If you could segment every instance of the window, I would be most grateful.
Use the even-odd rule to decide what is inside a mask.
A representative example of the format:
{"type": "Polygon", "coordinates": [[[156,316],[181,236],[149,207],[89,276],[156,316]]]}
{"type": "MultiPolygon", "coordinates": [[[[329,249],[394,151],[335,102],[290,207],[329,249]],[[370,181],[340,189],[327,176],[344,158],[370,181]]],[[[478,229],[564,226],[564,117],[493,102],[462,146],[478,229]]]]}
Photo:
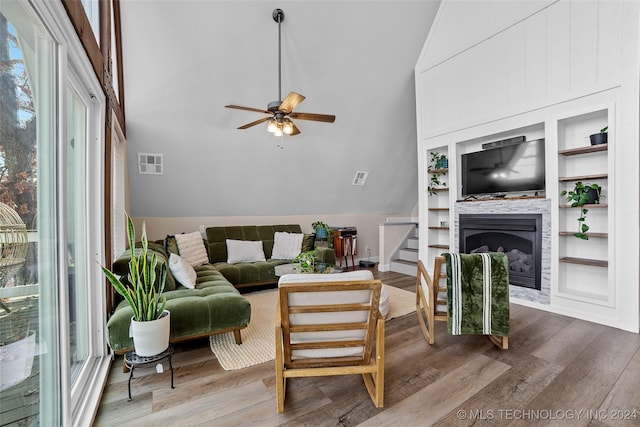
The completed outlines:
{"type": "Polygon", "coordinates": [[[99,0],[81,0],[81,2],[93,31],[96,40],[100,45],[99,10],[99,0]]]}
{"type": "Polygon", "coordinates": [[[98,400],[100,379],[106,372],[108,361],[104,337],[105,321],[104,288],[94,284],[105,283],[98,264],[103,260],[102,218],[103,200],[103,136],[104,98],[83,50],[60,2],[34,2],[37,12],[31,9],[30,3],[20,0],[1,0],[0,9],[0,201],[18,213],[27,227],[29,244],[26,260],[17,273],[4,275],[0,264],[0,367],[0,398],[2,402],[0,425],[60,425],[85,424],[92,414],[91,399],[98,400]]]}

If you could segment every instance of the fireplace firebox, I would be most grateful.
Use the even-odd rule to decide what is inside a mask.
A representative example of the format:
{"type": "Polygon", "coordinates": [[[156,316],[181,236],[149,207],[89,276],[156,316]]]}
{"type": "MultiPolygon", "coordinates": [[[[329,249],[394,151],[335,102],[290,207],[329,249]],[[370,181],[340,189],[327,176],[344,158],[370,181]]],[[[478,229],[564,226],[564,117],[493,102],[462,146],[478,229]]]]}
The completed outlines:
{"type": "Polygon", "coordinates": [[[459,214],[459,252],[464,253],[493,252],[504,252],[509,260],[509,277],[511,285],[541,290],[541,270],[542,214],[459,214]]]}

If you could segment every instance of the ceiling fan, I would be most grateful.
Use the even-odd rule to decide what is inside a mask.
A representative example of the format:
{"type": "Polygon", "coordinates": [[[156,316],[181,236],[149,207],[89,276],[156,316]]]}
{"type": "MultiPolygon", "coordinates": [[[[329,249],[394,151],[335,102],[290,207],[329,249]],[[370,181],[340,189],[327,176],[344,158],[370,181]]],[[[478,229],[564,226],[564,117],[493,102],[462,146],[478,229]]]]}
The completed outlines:
{"type": "Polygon", "coordinates": [[[237,128],[240,129],[246,129],[252,127],[261,123],[268,122],[267,130],[276,136],[289,135],[296,135],[301,132],[296,126],[291,119],[307,120],[331,123],[335,121],[335,115],[296,112],[292,111],[306,98],[304,96],[294,92],[290,92],[283,100],[281,93],[281,24],[284,19],[284,11],[281,9],[274,9],[272,16],[278,25],[278,101],[273,101],[269,103],[266,110],[257,108],[246,107],[235,105],[227,105],[224,107],[229,108],[262,113],[267,114],[267,116],[237,128]]]}

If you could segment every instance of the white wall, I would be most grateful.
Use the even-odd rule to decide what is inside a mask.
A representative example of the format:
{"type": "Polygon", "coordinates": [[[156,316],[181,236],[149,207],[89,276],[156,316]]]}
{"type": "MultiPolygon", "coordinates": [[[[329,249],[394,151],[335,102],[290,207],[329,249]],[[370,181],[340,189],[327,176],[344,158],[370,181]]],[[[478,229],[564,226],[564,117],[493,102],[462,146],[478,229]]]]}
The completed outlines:
{"type": "Polygon", "coordinates": [[[439,0],[379,1],[171,1],[121,1],[126,110],[132,216],[258,216],[332,214],[385,214],[408,215],[418,200],[416,194],[414,72],[415,61],[439,5],[439,0]],[[296,120],[301,135],[277,138],[266,132],[265,123],[242,131],[235,128],[263,117],[260,113],[223,108],[227,103],[263,109],[278,96],[278,26],[272,18],[272,11],[279,6],[286,12],[282,28],[282,96],[293,90],[307,97],[295,111],[336,115],[335,124],[296,120]],[[137,153],[164,154],[164,175],[139,175],[137,168],[137,153]],[[370,172],[365,186],[351,186],[356,171],[370,172]]]}
{"type": "MultiPolygon", "coordinates": [[[[638,207],[640,199],[637,191],[628,192],[629,186],[636,187],[639,181],[638,153],[638,36],[640,3],[620,1],[538,1],[516,2],[488,1],[445,1],[441,5],[416,67],[416,81],[419,169],[420,223],[426,225],[426,178],[427,150],[440,147],[448,147],[450,158],[450,205],[455,202],[457,193],[456,160],[463,147],[457,143],[507,134],[512,130],[542,124],[547,144],[547,196],[558,206],[557,173],[558,124],[565,118],[604,108],[608,110],[612,142],[609,149],[609,270],[608,280],[613,282],[613,301],[611,307],[598,307],[564,298],[556,291],[546,309],[638,332],[639,319],[638,264],[639,254],[638,207]]],[[[426,227],[421,227],[421,257],[426,254],[426,227]]],[[[552,264],[552,285],[558,290],[558,265],[552,264]]],[[[558,237],[553,252],[558,255],[558,237]]]]}

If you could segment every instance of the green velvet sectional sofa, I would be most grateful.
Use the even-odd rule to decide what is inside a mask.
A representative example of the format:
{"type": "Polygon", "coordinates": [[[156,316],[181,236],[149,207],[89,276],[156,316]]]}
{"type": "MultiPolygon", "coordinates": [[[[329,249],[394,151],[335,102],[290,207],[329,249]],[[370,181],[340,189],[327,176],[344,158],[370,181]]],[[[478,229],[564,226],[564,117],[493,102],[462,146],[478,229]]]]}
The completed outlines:
{"type": "MultiPolygon", "coordinates": [[[[195,289],[187,289],[176,281],[168,268],[164,294],[167,300],[166,309],[171,312],[170,333],[170,342],[174,343],[225,332],[233,332],[237,344],[241,343],[240,331],[249,324],[251,315],[251,305],[227,279],[209,263],[195,268],[197,276],[195,289]]],[[[115,309],[107,324],[109,345],[116,354],[123,354],[133,348],[133,342],[129,335],[129,328],[132,312],[126,301],[122,301],[115,309]]],[[[113,272],[120,276],[126,276],[128,272],[129,253],[127,252],[116,260],[113,266],[113,272]]],[[[160,244],[149,243],[149,249],[157,254],[159,264],[164,263],[168,266],[169,252],[160,244]]]]}
{"type": "MultiPolygon", "coordinates": [[[[275,231],[301,233],[300,225],[268,225],[266,226],[246,226],[210,227],[206,229],[207,239],[205,243],[208,253],[209,262],[195,268],[197,276],[195,289],[188,289],[176,281],[168,267],[169,253],[180,254],[174,236],[169,236],[163,241],[149,243],[149,249],[157,254],[158,262],[167,264],[167,277],[164,294],[167,299],[167,308],[171,313],[171,324],[170,339],[172,343],[204,337],[222,332],[234,332],[236,343],[241,344],[240,331],[250,323],[251,309],[249,302],[240,294],[238,288],[276,284],[279,278],[275,275],[275,266],[292,262],[288,260],[271,260],[275,231]],[[226,239],[239,240],[262,241],[266,261],[228,264],[226,239]]],[[[133,348],[133,342],[129,335],[129,328],[132,312],[126,301],[122,301],[115,309],[107,324],[109,345],[115,353],[122,354],[133,348]]],[[[128,250],[114,262],[113,273],[125,278],[128,273],[129,253],[128,250]]],[[[335,264],[335,252],[329,248],[315,248],[317,261],[335,264]]],[[[305,235],[301,251],[313,250],[314,240],[312,235],[305,235]]]]}
{"type": "MultiPolygon", "coordinates": [[[[277,265],[291,263],[290,260],[271,259],[274,243],[275,232],[302,233],[300,226],[295,224],[287,225],[229,226],[210,227],[206,229],[209,261],[219,271],[237,288],[274,284],[279,280],[274,271],[277,265]],[[228,257],[226,239],[249,241],[262,241],[266,261],[250,262],[244,262],[232,264],[227,263],[228,257]]],[[[329,248],[315,248],[315,255],[318,262],[334,265],[336,260],[334,249],[329,248]]],[[[314,250],[314,235],[306,234],[303,239],[302,252],[314,250]]]]}

